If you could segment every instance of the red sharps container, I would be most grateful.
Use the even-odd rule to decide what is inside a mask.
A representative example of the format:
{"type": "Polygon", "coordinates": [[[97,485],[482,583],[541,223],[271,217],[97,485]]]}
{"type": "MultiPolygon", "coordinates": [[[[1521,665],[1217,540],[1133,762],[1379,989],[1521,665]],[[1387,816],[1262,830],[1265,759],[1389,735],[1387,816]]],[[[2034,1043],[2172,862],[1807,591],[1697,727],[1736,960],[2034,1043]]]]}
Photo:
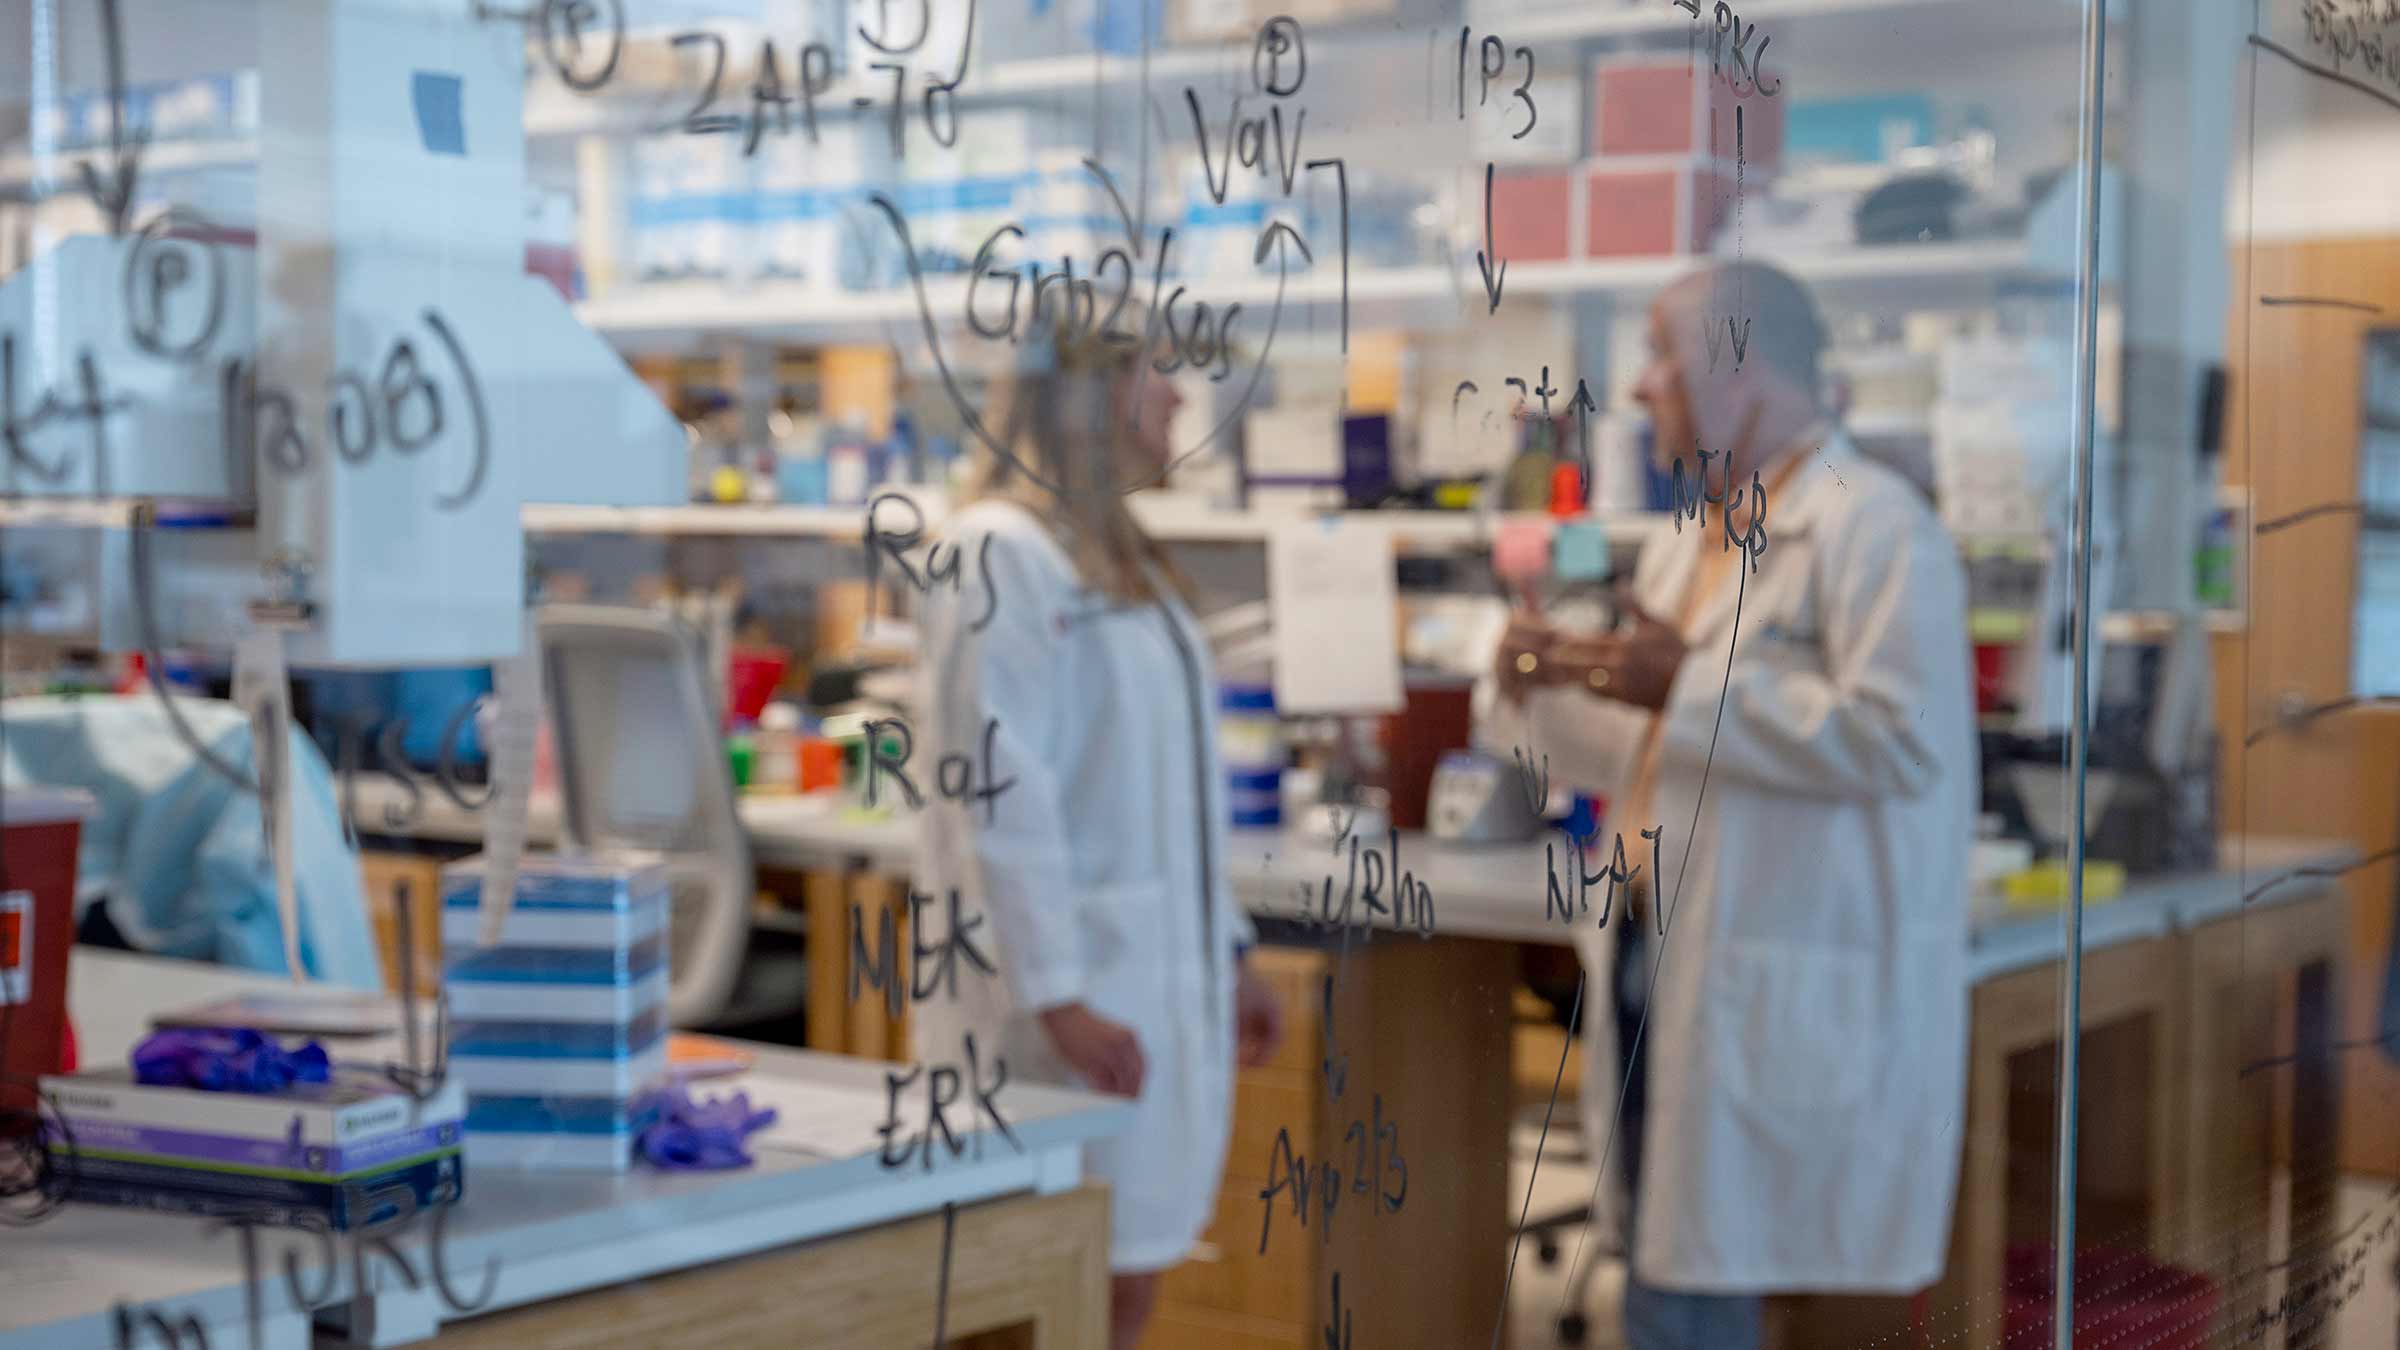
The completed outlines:
{"type": "Polygon", "coordinates": [[[66,981],[73,938],[78,845],[82,822],[93,808],[92,798],[81,792],[36,788],[0,789],[0,1112],[33,1110],[38,1076],[59,1072],[66,1017],[66,981]]]}

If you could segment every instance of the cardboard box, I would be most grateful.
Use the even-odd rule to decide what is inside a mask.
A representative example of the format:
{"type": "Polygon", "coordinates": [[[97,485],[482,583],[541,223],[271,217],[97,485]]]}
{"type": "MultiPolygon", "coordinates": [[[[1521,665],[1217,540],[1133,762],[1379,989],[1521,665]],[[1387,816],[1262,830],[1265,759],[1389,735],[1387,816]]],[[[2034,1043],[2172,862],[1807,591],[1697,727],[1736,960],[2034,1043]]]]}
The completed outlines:
{"type": "Polygon", "coordinates": [[[1708,252],[1720,226],[1732,221],[1736,202],[1736,175],[1732,164],[1670,156],[1603,159],[1586,163],[1579,172],[1579,203],[1583,217],[1577,240],[1584,258],[1675,256],[1708,252]]]}
{"type": "Polygon", "coordinates": [[[1752,93],[1737,96],[1725,77],[1712,75],[1704,53],[1687,58],[1602,58],[1593,63],[1589,145],[1591,156],[1672,155],[1742,161],[1750,171],[1771,170],[1780,164],[1783,141],[1783,100],[1752,93]],[[1738,147],[1735,109],[1741,109],[1738,147]]]}

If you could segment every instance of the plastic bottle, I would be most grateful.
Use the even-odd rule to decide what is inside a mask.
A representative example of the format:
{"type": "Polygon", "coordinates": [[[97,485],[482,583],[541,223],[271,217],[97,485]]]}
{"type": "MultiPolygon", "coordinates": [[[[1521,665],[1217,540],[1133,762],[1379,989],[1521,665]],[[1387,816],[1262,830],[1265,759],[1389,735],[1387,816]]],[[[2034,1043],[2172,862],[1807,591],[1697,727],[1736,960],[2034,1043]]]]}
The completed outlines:
{"type": "Polygon", "coordinates": [[[854,422],[846,422],[829,437],[825,455],[826,469],[826,501],[830,506],[864,506],[871,485],[864,428],[854,422]]]}
{"type": "Polygon", "coordinates": [[[762,711],[752,740],[753,760],[750,787],[752,791],[782,793],[797,790],[799,783],[798,746],[802,721],[800,710],[788,701],[769,703],[762,711]]]}

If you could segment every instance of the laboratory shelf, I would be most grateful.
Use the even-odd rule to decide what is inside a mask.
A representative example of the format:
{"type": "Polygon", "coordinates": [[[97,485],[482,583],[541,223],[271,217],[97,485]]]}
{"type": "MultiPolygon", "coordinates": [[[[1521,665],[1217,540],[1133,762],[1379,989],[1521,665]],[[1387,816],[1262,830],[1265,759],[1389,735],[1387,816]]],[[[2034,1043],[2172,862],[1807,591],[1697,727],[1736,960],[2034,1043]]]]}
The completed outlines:
{"type": "MultiPolygon", "coordinates": [[[[684,346],[702,335],[796,342],[882,341],[922,333],[923,317],[914,291],[832,292],[791,284],[693,280],[627,284],[576,305],[577,318],[623,348],[649,350],[684,346]]],[[[2022,240],[2004,239],[1851,248],[1780,256],[1758,250],[1746,256],[1777,263],[1830,299],[1852,303],[1981,303],[2001,282],[2066,280],[2035,263],[2022,240]]],[[[1461,322],[1486,312],[1487,304],[1471,258],[1452,266],[1354,269],[1348,280],[1352,328],[1461,322]]],[[[1503,300],[1520,296],[1642,299],[1708,260],[1697,256],[1511,263],[1503,300]]],[[[1279,279],[1270,273],[1227,280],[1186,279],[1189,297],[1259,315],[1277,300],[1279,279]]],[[[1285,310],[1310,312],[1321,324],[1344,297],[1340,268],[1323,263],[1281,284],[1285,310]]],[[[940,331],[964,330],[967,280],[942,276],[925,282],[925,304],[940,331]]]]}
{"type": "MultiPolygon", "coordinates": [[[[140,151],[138,169],[142,175],[163,175],[219,168],[256,165],[259,155],[259,141],[246,137],[161,141],[149,144],[140,151]]],[[[80,164],[88,161],[97,166],[105,163],[111,151],[105,145],[62,149],[43,157],[38,166],[51,192],[81,192],[80,164]]],[[[37,159],[28,149],[18,148],[0,156],[0,191],[21,191],[31,188],[36,180],[37,159]]]]}
{"type": "MultiPolygon", "coordinates": [[[[1307,513],[1212,510],[1136,496],[1132,504],[1145,529],[1163,542],[1206,544],[1261,544],[1279,528],[1312,519],[1341,521],[1387,531],[1401,552],[1466,552],[1486,547],[1498,521],[1551,519],[1543,514],[1427,511],[1349,511],[1310,517],[1307,513]]],[[[616,534],[650,537],[701,536],[815,538],[857,542],[863,537],[864,508],[784,505],[701,505],[631,508],[528,506],[522,512],[526,529],[535,535],[616,534]]],[[[1666,527],[1666,516],[1653,513],[1615,513],[1594,517],[1618,542],[1635,543],[1666,527]]],[[[945,514],[934,499],[917,498],[929,525],[945,514]]]]}
{"type": "MultiPolygon", "coordinates": [[[[1794,59],[1807,59],[1812,72],[1827,57],[1854,57],[1880,67],[1921,54],[1922,37],[1908,20],[1937,17],[1965,49],[1984,50],[2021,41],[2076,37],[2079,11],[2069,0],[2027,0],[1995,6],[1980,0],[1750,0],[1739,7],[1744,22],[1781,41],[1768,59],[1770,74],[1794,59]]],[[[1248,86],[1252,41],[1248,36],[1155,47],[1147,55],[1087,53],[985,62],[972,69],[955,92],[959,104],[1022,101],[1189,83],[1248,86]]],[[[1668,37],[1690,32],[1695,17],[1674,0],[1584,1],[1528,11],[1515,3],[1475,5],[1469,17],[1511,43],[1552,44],[1668,37]]],[[[667,115],[655,84],[605,98],[579,97],[550,79],[527,93],[526,132],[536,140],[652,129],[667,115]]],[[[1420,59],[1429,39],[1451,31],[1440,23],[1393,25],[1380,19],[1350,24],[1310,24],[1308,38],[1312,68],[1379,65],[1395,58],[1420,59]]],[[[839,107],[861,96],[879,109],[890,94],[889,77],[839,76],[820,98],[820,106],[839,107]]],[[[637,38],[663,50],[667,33],[661,30],[637,38]]],[[[670,61],[640,62],[653,72],[674,72],[670,61]]],[[[742,87],[743,70],[729,68],[727,88],[742,87]]],[[[737,68],[745,47],[737,38],[730,46],[737,68]]],[[[1700,4],[1713,29],[1713,0],[1700,4]]]]}
{"type": "MultiPolygon", "coordinates": [[[[1786,25],[1803,25],[1814,47],[1826,48],[1879,38],[1886,44],[1917,40],[1894,26],[1896,21],[1938,14],[1948,35],[1963,20],[1977,22],[1976,37],[1984,43],[2018,37],[2076,33],[2080,14],[2068,0],[2028,0],[1995,6],[1978,0],[1751,0],[1736,7],[1745,25],[1754,25],[1771,37],[1779,35],[1786,25]]],[[[1585,3],[1529,13],[1515,12],[1514,5],[1479,5],[1492,28],[1511,42],[1547,42],[1683,34],[1694,24],[1694,16],[1674,0],[1625,0],[1617,4],[1585,3]]],[[[1699,7],[1711,17],[1707,25],[1713,30],[1714,0],[1703,0],[1699,7]]],[[[1777,60],[1772,53],[1768,58],[1770,80],[1777,60]]],[[[1787,39],[1787,51],[1800,39],[1787,39]]]]}
{"type": "Polygon", "coordinates": [[[696,505],[653,507],[576,506],[528,504],[521,510],[524,527],[532,534],[619,534],[648,537],[706,536],[859,539],[864,532],[864,508],[776,504],[696,505]]]}
{"type": "Polygon", "coordinates": [[[209,502],[115,496],[21,496],[0,496],[0,529],[54,527],[124,529],[132,527],[137,510],[145,504],[152,506],[155,525],[163,530],[224,529],[248,529],[253,513],[251,507],[209,502]]]}

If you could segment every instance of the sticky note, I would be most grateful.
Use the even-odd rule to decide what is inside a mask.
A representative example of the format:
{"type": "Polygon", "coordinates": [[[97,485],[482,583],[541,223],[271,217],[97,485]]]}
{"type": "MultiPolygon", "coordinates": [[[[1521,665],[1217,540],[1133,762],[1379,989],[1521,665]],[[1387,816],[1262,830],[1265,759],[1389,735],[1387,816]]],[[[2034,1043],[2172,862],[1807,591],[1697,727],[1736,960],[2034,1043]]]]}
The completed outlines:
{"type": "Polygon", "coordinates": [[[1551,565],[1551,528],[1548,522],[1532,520],[1506,520],[1499,524],[1494,535],[1492,553],[1494,574],[1504,579],[1514,581],[1533,581],[1547,573],[1551,565]]]}
{"type": "Polygon", "coordinates": [[[465,156],[462,100],[463,86],[461,78],[456,75],[416,70],[411,76],[411,98],[421,142],[429,153],[465,156]]]}
{"type": "Polygon", "coordinates": [[[1579,519],[1558,522],[1551,543],[1551,565],[1558,579],[1572,581],[1604,581],[1609,573],[1609,541],[1605,527],[1599,521],[1579,519]]]}

